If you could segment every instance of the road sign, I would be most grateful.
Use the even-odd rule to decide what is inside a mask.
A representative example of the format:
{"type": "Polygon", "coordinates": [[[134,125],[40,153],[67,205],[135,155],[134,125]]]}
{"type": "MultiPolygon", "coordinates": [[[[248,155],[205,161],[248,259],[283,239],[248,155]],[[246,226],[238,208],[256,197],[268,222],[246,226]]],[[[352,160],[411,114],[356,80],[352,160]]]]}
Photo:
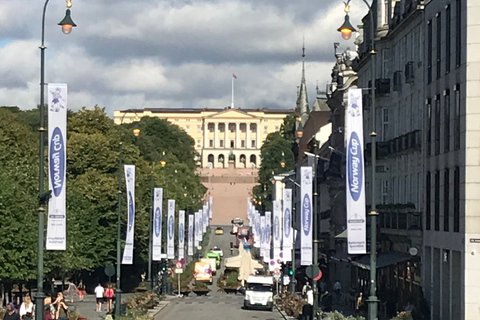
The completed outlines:
{"type": "Polygon", "coordinates": [[[183,265],[182,264],[181,262],[177,262],[176,264],[176,268],[179,269],[181,269],[183,265]]]}
{"type": "Polygon", "coordinates": [[[279,268],[275,268],[274,271],[274,275],[280,275],[281,271],[279,268]]]}
{"type": "Polygon", "coordinates": [[[109,264],[105,266],[104,270],[105,274],[109,277],[113,276],[115,273],[115,269],[113,265],[111,264],[109,264]]]}
{"type": "Polygon", "coordinates": [[[175,270],[175,274],[179,274],[183,273],[183,269],[181,268],[176,268],[175,270]]]}
{"type": "Polygon", "coordinates": [[[306,269],[306,273],[307,277],[311,279],[316,278],[319,274],[320,270],[318,266],[316,265],[308,265],[306,269]]]}

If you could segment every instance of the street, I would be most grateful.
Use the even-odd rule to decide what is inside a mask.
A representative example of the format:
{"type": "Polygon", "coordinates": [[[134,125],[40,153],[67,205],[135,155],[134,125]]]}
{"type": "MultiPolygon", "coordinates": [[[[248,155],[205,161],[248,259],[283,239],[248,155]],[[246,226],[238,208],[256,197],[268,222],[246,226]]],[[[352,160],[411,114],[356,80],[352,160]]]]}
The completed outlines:
{"type": "MultiPolygon", "coordinates": [[[[273,312],[260,310],[243,310],[243,295],[239,294],[228,294],[218,291],[216,285],[217,280],[224,270],[224,262],[225,258],[230,257],[230,242],[235,242],[235,236],[230,234],[231,226],[223,226],[224,230],[224,235],[215,235],[215,230],[216,226],[211,226],[211,232],[209,249],[214,246],[220,247],[224,253],[221,268],[214,277],[213,284],[210,288],[212,291],[206,296],[197,296],[192,292],[188,297],[176,298],[170,299],[170,304],[156,316],[156,320],[163,319],[185,319],[208,320],[221,318],[222,319],[228,318],[230,320],[258,319],[263,320],[278,319],[282,318],[278,311],[274,308],[273,312]]],[[[232,255],[238,254],[237,248],[232,255]]]]}

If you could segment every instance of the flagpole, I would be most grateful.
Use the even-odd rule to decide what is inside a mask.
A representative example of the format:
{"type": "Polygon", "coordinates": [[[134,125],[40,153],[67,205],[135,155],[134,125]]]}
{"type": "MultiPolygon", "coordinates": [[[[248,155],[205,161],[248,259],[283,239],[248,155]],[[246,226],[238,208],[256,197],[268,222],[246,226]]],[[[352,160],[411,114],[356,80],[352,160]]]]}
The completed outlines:
{"type": "Polygon", "coordinates": [[[232,95],[231,108],[233,109],[235,108],[234,103],[234,82],[235,78],[232,74],[232,95]]]}

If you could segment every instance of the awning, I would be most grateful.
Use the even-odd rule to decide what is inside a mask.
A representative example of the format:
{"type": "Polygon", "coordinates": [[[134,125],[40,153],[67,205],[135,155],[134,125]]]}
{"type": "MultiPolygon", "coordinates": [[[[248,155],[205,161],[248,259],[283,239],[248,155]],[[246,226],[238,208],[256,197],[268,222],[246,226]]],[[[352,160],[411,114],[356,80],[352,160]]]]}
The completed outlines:
{"type": "MultiPolygon", "coordinates": [[[[410,260],[412,257],[410,254],[406,253],[392,251],[389,252],[377,254],[377,268],[382,268],[386,267],[410,260]]],[[[370,270],[370,256],[366,255],[361,258],[355,261],[350,262],[354,265],[358,267],[366,270],[370,270]]]]}
{"type": "Polygon", "coordinates": [[[346,251],[340,251],[329,257],[333,260],[340,262],[349,262],[353,259],[358,257],[360,255],[356,254],[348,254],[348,252],[346,251]]]}
{"type": "Polygon", "coordinates": [[[347,237],[347,229],[346,229],[339,234],[334,237],[337,239],[346,239],[347,237]]]}

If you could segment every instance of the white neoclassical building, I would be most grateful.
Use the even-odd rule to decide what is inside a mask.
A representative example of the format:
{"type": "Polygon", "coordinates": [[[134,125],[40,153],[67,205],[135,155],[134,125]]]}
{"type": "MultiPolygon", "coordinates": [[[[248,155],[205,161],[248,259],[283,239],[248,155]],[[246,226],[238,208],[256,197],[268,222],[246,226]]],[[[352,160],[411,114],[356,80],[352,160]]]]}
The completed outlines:
{"type": "Polygon", "coordinates": [[[185,130],[195,141],[195,148],[200,156],[199,162],[202,168],[228,168],[230,159],[232,159],[231,163],[236,168],[257,168],[260,164],[260,149],[268,134],[279,130],[286,116],[295,110],[279,109],[237,109],[233,108],[217,109],[193,109],[147,108],[143,109],[118,110],[114,112],[114,120],[116,124],[138,121],[142,117],[155,117],[167,120],[185,130]]]}

